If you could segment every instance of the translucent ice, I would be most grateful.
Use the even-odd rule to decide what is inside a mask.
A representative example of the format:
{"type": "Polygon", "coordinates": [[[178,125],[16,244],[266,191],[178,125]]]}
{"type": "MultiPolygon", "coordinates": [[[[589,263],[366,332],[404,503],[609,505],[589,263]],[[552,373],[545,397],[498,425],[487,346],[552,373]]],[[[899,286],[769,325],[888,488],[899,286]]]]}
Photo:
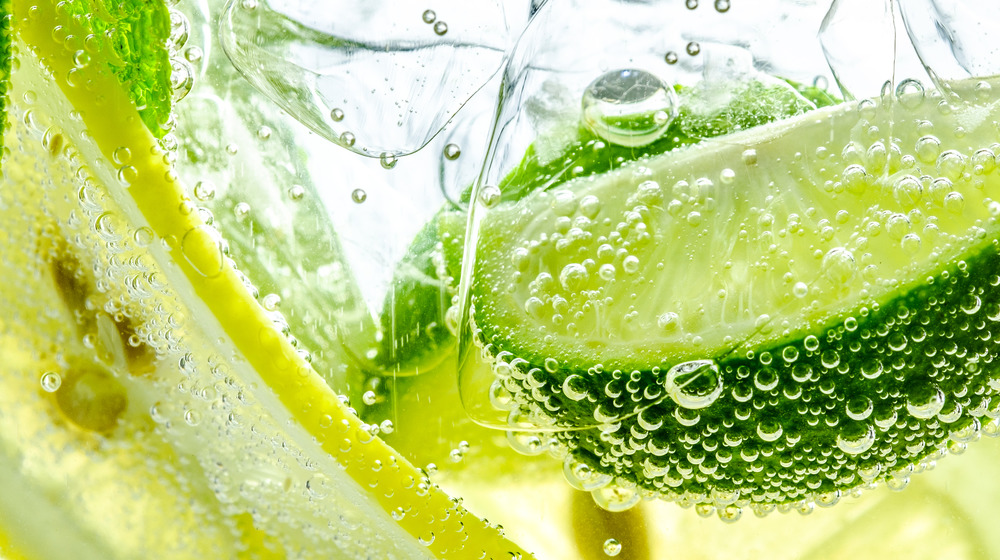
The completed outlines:
{"type": "Polygon", "coordinates": [[[402,0],[330,1],[319,3],[303,0],[231,0],[221,20],[221,34],[224,47],[234,65],[259,90],[318,134],[351,150],[370,156],[409,154],[424,146],[499,68],[510,36],[518,31],[530,12],[525,4],[508,7],[509,17],[497,0],[481,0],[472,3],[456,0],[436,2],[431,10],[427,5],[402,0]]]}
{"type": "Polygon", "coordinates": [[[1000,23],[1000,5],[992,2],[965,0],[900,0],[899,4],[906,32],[927,72],[941,90],[950,90],[949,82],[974,77],[994,76],[1000,74],[1000,44],[996,39],[996,33],[1000,23]]]}

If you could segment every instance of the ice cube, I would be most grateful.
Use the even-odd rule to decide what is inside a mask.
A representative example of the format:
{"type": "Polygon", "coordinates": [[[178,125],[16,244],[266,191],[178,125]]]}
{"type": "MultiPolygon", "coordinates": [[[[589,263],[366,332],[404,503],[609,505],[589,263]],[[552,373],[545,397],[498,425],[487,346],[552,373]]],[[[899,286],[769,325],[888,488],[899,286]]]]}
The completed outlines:
{"type": "Polygon", "coordinates": [[[834,0],[823,21],[818,35],[824,54],[844,98],[849,99],[873,97],[880,95],[885,83],[892,80],[894,68],[896,31],[892,8],[889,0],[834,0]]]}
{"type": "Polygon", "coordinates": [[[969,0],[900,0],[899,5],[907,34],[923,65],[940,90],[950,91],[949,83],[972,77],[984,77],[1000,75],[1000,43],[995,36],[1000,24],[1000,5],[995,3],[969,0]]]}
{"type": "Polygon", "coordinates": [[[225,50],[240,73],[269,98],[321,136],[361,154],[372,156],[409,154],[424,146],[499,68],[511,37],[519,32],[528,12],[527,5],[505,9],[497,0],[443,0],[435,3],[432,11],[427,5],[404,0],[330,1],[318,3],[307,0],[231,0],[221,20],[221,35],[225,50]]]}

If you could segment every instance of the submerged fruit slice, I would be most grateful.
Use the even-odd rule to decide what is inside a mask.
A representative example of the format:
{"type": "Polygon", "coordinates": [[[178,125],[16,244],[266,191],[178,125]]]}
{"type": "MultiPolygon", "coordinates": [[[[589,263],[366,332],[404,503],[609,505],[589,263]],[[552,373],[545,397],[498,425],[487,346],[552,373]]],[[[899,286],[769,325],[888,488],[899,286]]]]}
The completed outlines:
{"type": "Polygon", "coordinates": [[[218,556],[232,559],[311,556],[411,558],[442,557],[522,557],[522,551],[462,508],[368,430],[301,357],[249,291],[226,253],[220,234],[205,223],[175,177],[168,155],[143,123],[127,91],[97,54],[82,66],[74,55],[87,30],[61,6],[42,2],[15,19],[12,125],[6,136],[10,152],[4,163],[0,276],[4,283],[0,343],[6,357],[0,378],[0,495],[17,497],[0,505],[0,541],[33,557],[132,558],[152,549],[161,557],[218,556]]]}
{"type": "MultiPolygon", "coordinates": [[[[914,463],[940,452],[950,439],[966,440],[999,411],[990,404],[1000,387],[992,376],[994,324],[1000,319],[1000,254],[997,246],[1000,182],[996,161],[1000,100],[982,96],[988,82],[960,84],[956,98],[942,99],[929,92],[825,108],[645,160],[610,173],[581,179],[498,206],[482,216],[469,301],[474,340],[494,366],[492,388],[479,387],[518,422],[554,423],[573,452],[567,470],[580,463],[663,496],[726,506],[811,500],[876,480],[904,477],[914,463]]],[[[615,489],[622,504],[637,490],[615,489]]]]}

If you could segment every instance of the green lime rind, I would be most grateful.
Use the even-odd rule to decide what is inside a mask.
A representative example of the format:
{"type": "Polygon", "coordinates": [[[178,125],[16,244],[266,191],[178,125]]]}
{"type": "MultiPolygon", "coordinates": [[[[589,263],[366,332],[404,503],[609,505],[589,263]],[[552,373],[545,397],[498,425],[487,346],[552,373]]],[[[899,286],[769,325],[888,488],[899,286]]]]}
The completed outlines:
{"type": "MultiPolygon", "coordinates": [[[[560,156],[546,162],[539,160],[534,145],[530,146],[520,163],[498,185],[502,193],[501,201],[517,201],[532,192],[557,186],[568,180],[608,172],[634,161],[661,154],[712,138],[758,126],[803,113],[818,107],[836,104],[836,99],[820,90],[799,89],[781,84],[766,84],[760,81],[751,81],[730,94],[729,99],[719,107],[701,106],[699,99],[703,92],[701,86],[677,87],[680,104],[677,115],[659,139],[640,147],[630,147],[608,142],[584,126],[578,128],[578,140],[564,148],[560,156]],[[801,94],[807,93],[822,103],[817,104],[801,94]]],[[[463,200],[468,201],[469,191],[463,200]]]]}
{"type": "MultiPolygon", "coordinates": [[[[589,396],[580,402],[567,397],[562,384],[574,368],[546,371],[543,357],[515,349],[521,371],[554,410],[558,407],[560,424],[593,425],[595,408],[622,419],[600,429],[558,432],[577,461],[651,491],[709,501],[713,493],[735,493],[755,503],[791,503],[868,484],[874,480],[898,478],[919,462],[937,455],[952,442],[964,443],[978,437],[980,425],[1000,416],[1000,372],[996,367],[996,334],[1000,321],[1000,243],[992,238],[945,266],[919,284],[898,289],[884,304],[860,308],[811,335],[717,360],[724,390],[712,405],[698,410],[684,409],[665,396],[637,414],[629,397],[641,388],[665,386],[665,370],[585,372],[586,384],[575,387],[589,396]],[[778,434],[769,442],[761,434],[778,434]],[[854,454],[843,449],[867,449],[854,454]],[[936,412],[937,397],[944,399],[936,412]]],[[[490,344],[488,332],[481,342],[490,344]]]]}
{"type": "Polygon", "coordinates": [[[126,88],[146,127],[158,138],[167,133],[173,98],[171,82],[172,70],[167,43],[171,32],[170,12],[163,0],[128,0],[112,3],[95,0],[78,0],[60,4],[69,16],[78,20],[89,33],[86,37],[70,37],[66,39],[79,41],[82,57],[77,64],[87,64],[89,58],[105,61],[117,80],[126,88]]]}
{"type": "Polygon", "coordinates": [[[0,5],[0,155],[4,147],[3,138],[7,120],[6,108],[10,84],[12,54],[11,49],[11,22],[12,16],[10,0],[1,0],[0,5]]]}

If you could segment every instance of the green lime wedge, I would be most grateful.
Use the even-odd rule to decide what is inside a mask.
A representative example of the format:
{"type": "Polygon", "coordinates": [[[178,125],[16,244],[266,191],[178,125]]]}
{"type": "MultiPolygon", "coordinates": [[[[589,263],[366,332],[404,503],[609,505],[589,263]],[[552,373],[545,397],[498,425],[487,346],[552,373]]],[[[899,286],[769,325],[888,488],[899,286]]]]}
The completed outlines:
{"type": "Polygon", "coordinates": [[[638,161],[614,171],[560,183],[491,208],[481,220],[469,300],[475,342],[494,365],[494,387],[479,387],[480,394],[506,392],[519,416],[563,428],[558,437],[572,450],[567,470],[583,465],[618,482],[596,491],[611,508],[626,505],[646,494],[716,506],[737,515],[740,507],[827,500],[842,491],[882,480],[898,485],[919,461],[942,454],[949,441],[967,441],[997,414],[997,382],[992,368],[995,322],[1000,319],[998,227],[1000,180],[996,164],[998,100],[985,95],[989,82],[959,83],[955,99],[924,92],[823,108],[638,161]]]}

